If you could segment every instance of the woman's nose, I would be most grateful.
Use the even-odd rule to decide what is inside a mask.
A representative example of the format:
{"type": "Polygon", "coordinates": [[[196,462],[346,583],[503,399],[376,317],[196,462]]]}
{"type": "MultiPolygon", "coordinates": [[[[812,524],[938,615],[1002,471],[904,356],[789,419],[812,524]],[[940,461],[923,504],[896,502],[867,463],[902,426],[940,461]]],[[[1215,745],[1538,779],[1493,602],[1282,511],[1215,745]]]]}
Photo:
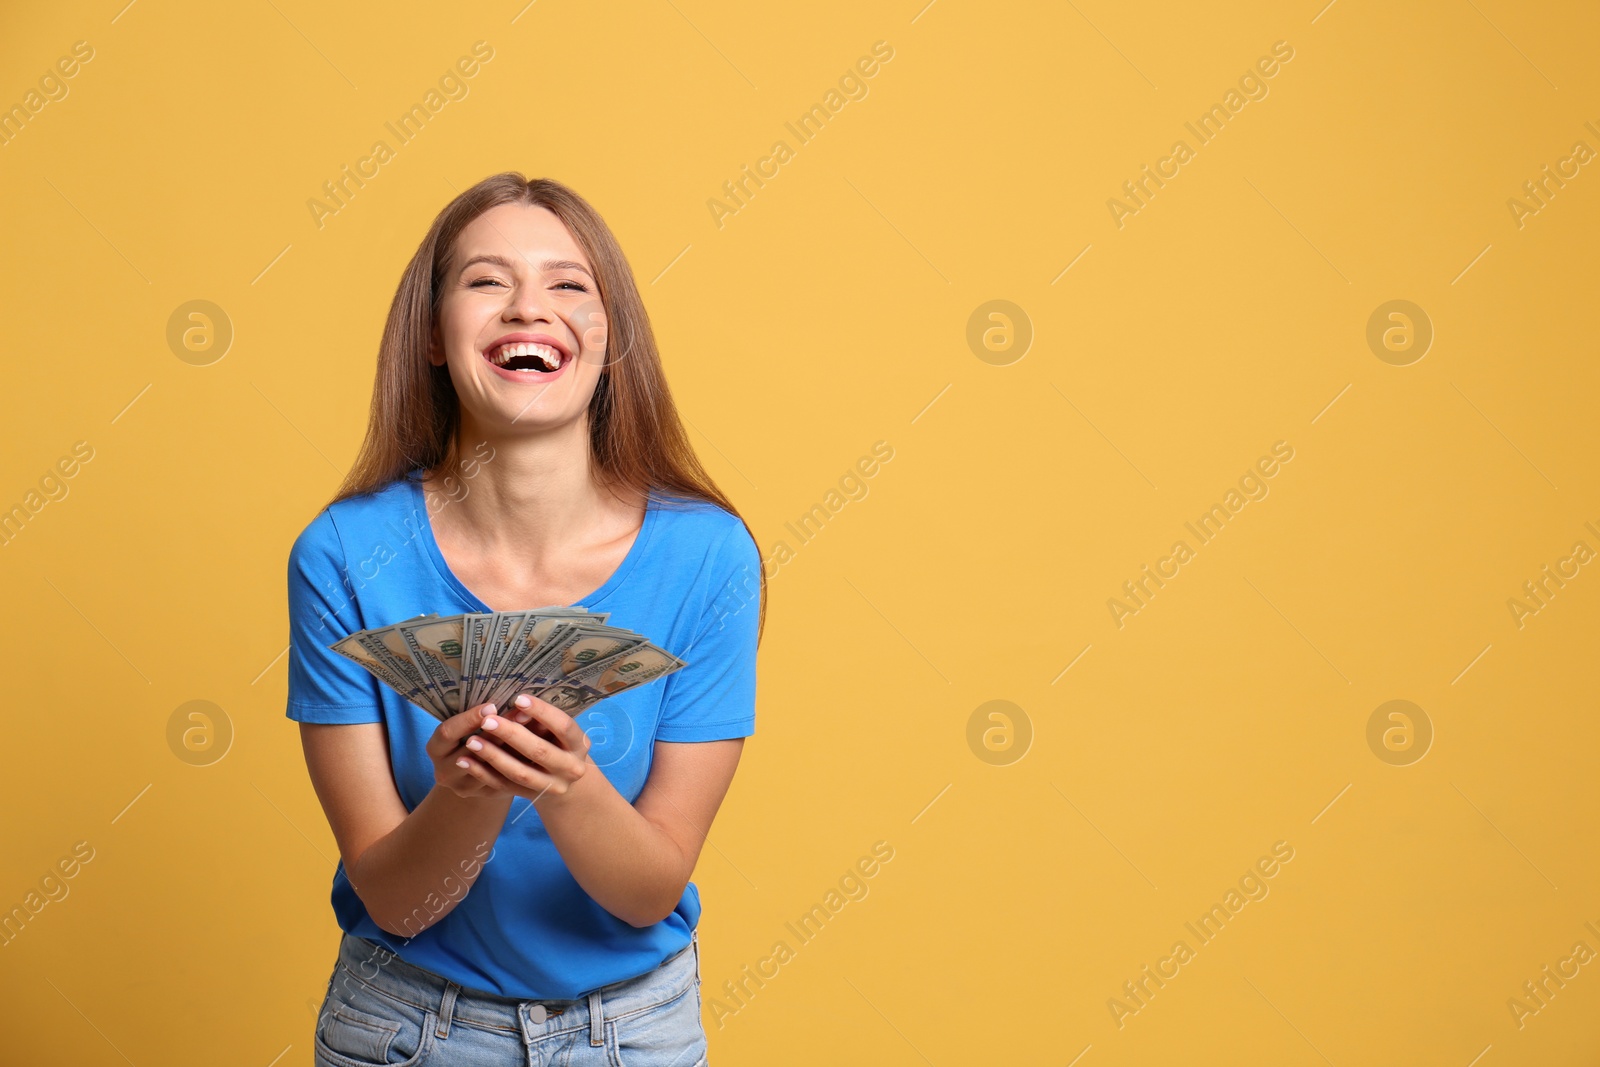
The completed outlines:
{"type": "Polygon", "coordinates": [[[514,292],[506,310],[506,315],[527,321],[539,318],[550,319],[548,304],[542,291],[534,287],[521,287],[514,292]]]}

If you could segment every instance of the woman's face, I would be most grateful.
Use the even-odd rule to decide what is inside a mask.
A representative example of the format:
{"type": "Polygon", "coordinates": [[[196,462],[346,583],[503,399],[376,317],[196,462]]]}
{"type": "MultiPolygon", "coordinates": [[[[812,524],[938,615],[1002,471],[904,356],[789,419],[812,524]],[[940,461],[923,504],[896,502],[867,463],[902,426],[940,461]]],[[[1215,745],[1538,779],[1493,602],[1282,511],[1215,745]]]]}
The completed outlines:
{"type": "Polygon", "coordinates": [[[462,407],[463,418],[484,431],[555,427],[584,417],[606,358],[606,321],[591,264],[560,219],[546,208],[524,204],[506,204],[491,208],[460,233],[440,290],[430,362],[447,366],[462,407]]]}

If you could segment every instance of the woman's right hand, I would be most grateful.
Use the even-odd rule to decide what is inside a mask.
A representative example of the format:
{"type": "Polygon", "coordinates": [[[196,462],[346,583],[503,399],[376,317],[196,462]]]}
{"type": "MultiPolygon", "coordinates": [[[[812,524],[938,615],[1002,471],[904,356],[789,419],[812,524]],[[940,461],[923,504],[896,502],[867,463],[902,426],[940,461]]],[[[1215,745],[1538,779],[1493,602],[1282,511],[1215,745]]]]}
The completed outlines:
{"type": "Polygon", "coordinates": [[[499,792],[474,774],[474,763],[479,772],[491,770],[464,746],[467,738],[483,727],[484,721],[497,713],[496,705],[484,703],[451,716],[440,724],[424,747],[434,765],[436,783],[463,798],[483,797],[499,792]]]}

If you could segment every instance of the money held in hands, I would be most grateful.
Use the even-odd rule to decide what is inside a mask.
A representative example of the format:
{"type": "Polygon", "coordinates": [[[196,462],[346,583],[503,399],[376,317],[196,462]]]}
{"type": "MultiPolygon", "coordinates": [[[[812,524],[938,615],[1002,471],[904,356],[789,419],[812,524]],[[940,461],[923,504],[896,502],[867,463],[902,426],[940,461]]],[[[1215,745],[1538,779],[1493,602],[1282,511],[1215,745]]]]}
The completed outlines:
{"type": "Polygon", "coordinates": [[[526,691],[574,716],[606,697],[649,682],[689,665],[633,631],[605,625],[609,613],[592,613],[581,607],[548,607],[529,611],[418,616],[389,626],[356,632],[328,647],[357,663],[411,702],[440,720],[489,701],[501,706],[526,691]]]}

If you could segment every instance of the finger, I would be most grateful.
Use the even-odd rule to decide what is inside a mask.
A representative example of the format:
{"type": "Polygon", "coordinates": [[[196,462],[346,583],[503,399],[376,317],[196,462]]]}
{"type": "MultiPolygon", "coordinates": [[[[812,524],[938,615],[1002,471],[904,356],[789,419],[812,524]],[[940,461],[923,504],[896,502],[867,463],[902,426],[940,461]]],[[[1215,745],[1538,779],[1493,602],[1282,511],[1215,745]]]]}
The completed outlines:
{"type": "Polygon", "coordinates": [[[478,796],[488,795],[501,791],[505,784],[502,777],[477,760],[467,756],[462,756],[455,761],[456,765],[463,769],[468,780],[477,784],[479,788],[471,794],[478,796]]]}
{"type": "Polygon", "coordinates": [[[569,752],[582,753],[587,752],[588,740],[583,730],[569,714],[536,696],[529,695],[530,702],[526,710],[532,714],[534,721],[541,724],[548,730],[554,741],[569,752]]]}
{"type": "Polygon", "coordinates": [[[497,707],[492,703],[484,703],[449,717],[443,721],[425,747],[433,756],[440,757],[457,747],[465,736],[480,728],[485,718],[495,713],[497,707]]]}
{"type": "Polygon", "coordinates": [[[486,742],[482,750],[476,753],[483,762],[512,784],[527,789],[543,791],[556,785],[556,778],[511,753],[496,743],[486,742]]]}
{"type": "Polygon", "coordinates": [[[485,734],[477,740],[488,741],[492,738],[501,745],[503,750],[519,755],[545,771],[575,778],[583,773],[584,753],[571,753],[560,744],[536,735],[529,730],[502,717],[496,717],[485,722],[485,734]]]}
{"type": "Polygon", "coordinates": [[[472,761],[463,755],[451,757],[446,765],[440,767],[438,775],[439,782],[462,796],[475,795],[481,790],[481,784],[470,772],[472,761]]]}
{"type": "Polygon", "coordinates": [[[514,721],[541,735],[553,739],[548,730],[543,724],[536,720],[531,709],[534,698],[531,693],[524,692],[516,696],[504,713],[514,721]]]}
{"type": "Polygon", "coordinates": [[[562,744],[549,727],[535,717],[532,706],[537,697],[529,692],[524,692],[516,697],[507,711],[514,722],[523,725],[534,734],[556,745],[562,744]]]}
{"type": "Polygon", "coordinates": [[[454,795],[465,799],[478,798],[484,796],[484,787],[467,772],[462,772],[458,775],[449,775],[440,779],[438,784],[446,788],[454,795]]]}

